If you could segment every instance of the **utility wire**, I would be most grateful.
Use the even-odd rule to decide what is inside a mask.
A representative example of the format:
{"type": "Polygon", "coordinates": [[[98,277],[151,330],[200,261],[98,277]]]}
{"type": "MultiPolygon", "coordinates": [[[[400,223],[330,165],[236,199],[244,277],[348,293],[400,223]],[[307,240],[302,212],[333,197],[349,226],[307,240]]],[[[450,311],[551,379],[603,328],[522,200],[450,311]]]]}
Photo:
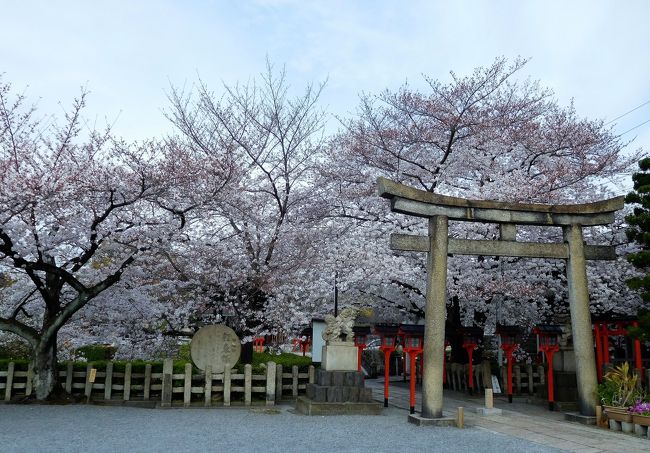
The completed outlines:
{"type": "Polygon", "coordinates": [[[635,129],[644,125],[650,122],[650,119],[647,120],[633,127],[618,135],[619,137],[628,133],[635,129]]]}
{"type": "Polygon", "coordinates": [[[650,104],[650,100],[649,100],[645,102],[636,107],[631,110],[620,115],[606,123],[604,124],[607,125],[608,125],[621,118],[631,113],[648,104],[650,104]]]}

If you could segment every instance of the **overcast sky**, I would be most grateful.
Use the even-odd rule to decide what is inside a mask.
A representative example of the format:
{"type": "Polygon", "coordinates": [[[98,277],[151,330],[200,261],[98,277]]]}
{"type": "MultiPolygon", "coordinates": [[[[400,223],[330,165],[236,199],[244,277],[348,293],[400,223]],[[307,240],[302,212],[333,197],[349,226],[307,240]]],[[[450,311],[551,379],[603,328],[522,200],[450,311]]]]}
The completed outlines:
{"type": "MultiPolygon", "coordinates": [[[[328,111],[339,116],[355,111],[360,91],[374,93],[401,85],[405,81],[423,89],[422,73],[448,82],[450,70],[466,75],[475,67],[490,64],[497,56],[531,58],[523,73],[553,89],[562,105],[573,99],[579,115],[610,120],[650,100],[650,35],[648,28],[650,1],[377,1],[316,1],[296,0],[222,1],[58,1],[0,0],[2,15],[0,30],[0,74],[16,88],[38,99],[43,111],[60,112],[58,101],[67,106],[83,84],[91,91],[87,114],[99,123],[116,121],[115,130],[129,140],[163,135],[171,129],[161,112],[167,105],[166,93],[171,85],[191,85],[199,76],[217,92],[223,82],[245,81],[263,71],[266,57],[279,66],[284,64],[293,88],[328,79],[323,101],[328,111]]],[[[620,134],[650,119],[650,102],[615,122],[620,134]]],[[[634,145],[650,150],[650,121],[623,136],[635,140],[634,145]]]]}

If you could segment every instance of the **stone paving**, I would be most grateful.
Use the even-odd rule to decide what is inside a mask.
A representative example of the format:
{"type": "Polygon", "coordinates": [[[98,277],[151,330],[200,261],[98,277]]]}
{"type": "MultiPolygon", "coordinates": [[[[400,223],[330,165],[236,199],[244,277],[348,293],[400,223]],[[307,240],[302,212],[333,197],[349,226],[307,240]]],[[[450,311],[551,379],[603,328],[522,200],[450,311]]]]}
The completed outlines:
{"type": "MultiPolygon", "coordinates": [[[[501,415],[478,416],[475,409],[483,407],[483,397],[472,397],[466,394],[445,389],[444,396],[444,416],[455,417],[458,407],[464,407],[465,425],[504,434],[562,450],[587,453],[606,452],[650,452],[650,439],[644,438],[596,427],[565,421],[563,413],[548,411],[545,407],[527,403],[525,398],[516,398],[510,405],[505,397],[494,397],[494,407],[503,410],[501,415]]],[[[390,382],[389,405],[405,410],[405,419],[409,409],[409,386],[400,378],[390,382]]],[[[383,402],[383,388],[384,382],[381,378],[376,380],[366,379],[366,386],[372,388],[376,400],[383,402]]],[[[421,409],[421,395],[419,385],[416,392],[416,414],[421,409]]],[[[425,427],[420,429],[437,429],[430,427],[425,427]]]]}

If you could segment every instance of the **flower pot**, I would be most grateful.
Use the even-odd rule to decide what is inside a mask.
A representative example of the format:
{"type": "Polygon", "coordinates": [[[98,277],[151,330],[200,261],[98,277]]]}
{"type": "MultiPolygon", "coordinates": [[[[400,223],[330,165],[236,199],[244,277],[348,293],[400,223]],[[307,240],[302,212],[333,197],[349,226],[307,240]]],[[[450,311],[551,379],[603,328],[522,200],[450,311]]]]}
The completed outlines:
{"type": "Polygon", "coordinates": [[[607,415],[608,419],[615,420],[621,422],[632,423],[632,416],[625,407],[604,406],[605,410],[605,414],[607,415]]]}
{"type": "Polygon", "coordinates": [[[648,415],[642,415],[634,414],[632,415],[633,423],[636,424],[641,425],[646,427],[650,426],[650,416],[648,415]]]}

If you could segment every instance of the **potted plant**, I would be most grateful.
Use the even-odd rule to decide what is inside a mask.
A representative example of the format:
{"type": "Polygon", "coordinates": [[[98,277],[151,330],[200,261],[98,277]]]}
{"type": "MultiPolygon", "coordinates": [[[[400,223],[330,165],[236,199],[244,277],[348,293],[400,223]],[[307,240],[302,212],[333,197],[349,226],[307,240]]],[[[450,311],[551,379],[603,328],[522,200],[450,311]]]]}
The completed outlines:
{"type": "Polygon", "coordinates": [[[603,383],[598,386],[597,392],[599,399],[604,406],[606,414],[609,419],[628,423],[632,423],[632,414],[627,410],[642,395],[639,386],[638,376],[634,374],[630,373],[629,364],[626,362],[606,373],[604,377],[603,383]]]}
{"type": "Polygon", "coordinates": [[[630,414],[632,415],[633,423],[647,427],[650,426],[650,402],[645,402],[639,399],[629,410],[630,414]]]}

